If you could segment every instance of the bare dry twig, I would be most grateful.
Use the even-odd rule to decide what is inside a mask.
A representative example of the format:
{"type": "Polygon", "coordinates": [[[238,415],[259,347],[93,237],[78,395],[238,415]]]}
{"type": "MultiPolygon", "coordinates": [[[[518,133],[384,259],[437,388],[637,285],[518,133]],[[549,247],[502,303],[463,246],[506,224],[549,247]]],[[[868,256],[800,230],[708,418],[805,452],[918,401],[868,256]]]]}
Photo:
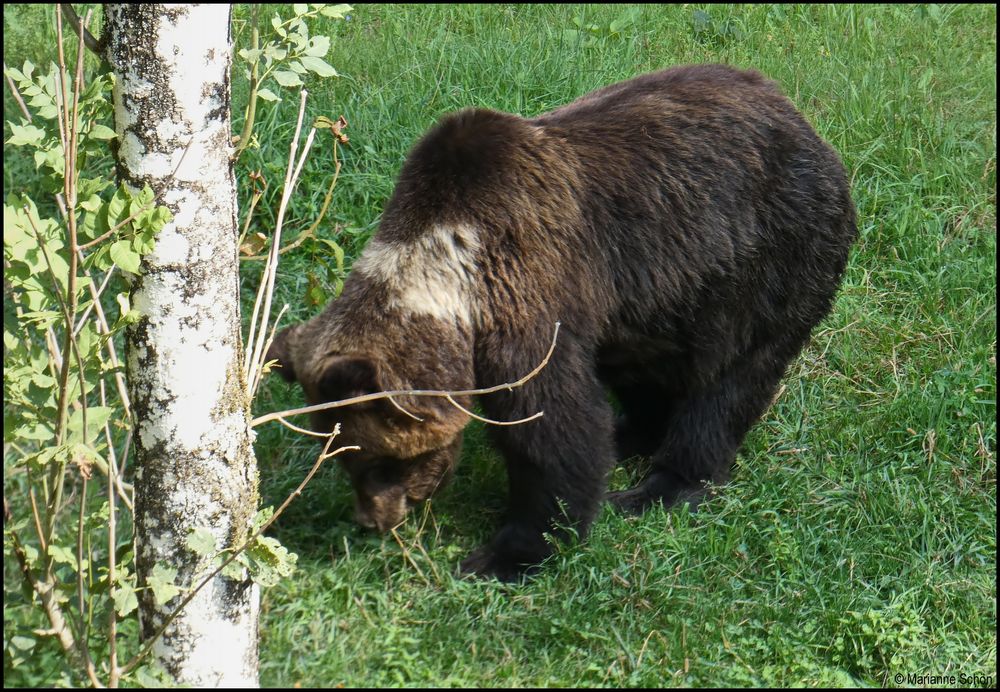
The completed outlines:
{"type": "Polygon", "coordinates": [[[452,397],[485,395],[505,390],[509,391],[522,386],[537,375],[549,362],[556,345],[560,323],[556,322],[551,344],[547,353],[543,359],[533,370],[517,381],[479,389],[455,391],[433,390],[398,390],[374,393],[322,404],[266,414],[251,421],[251,427],[290,416],[310,413],[382,399],[390,399],[399,396],[424,396],[445,398],[465,413],[491,424],[508,425],[524,423],[542,416],[544,412],[540,411],[532,416],[518,421],[502,422],[494,421],[477,416],[455,402],[452,397]]]}
{"type": "Polygon", "coordinates": [[[248,394],[252,397],[257,387],[263,366],[264,351],[272,295],[276,274],[282,227],[287,206],[297,180],[297,176],[312,144],[315,128],[311,129],[297,166],[295,166],[295,156],[301,131],[307,95],[307,91],[303,89],[300,96],[300,104],[296,127],[290,146],[290,155],[275,227],[269,260],[265,265],[251,319],[250,330],[246,344],[246,356],[244,364],[244,372],[248,388],[248,394]]]}
{"type": "Polygon", "coordinates": [[[84,45],[95,54],[103,58],[104,45],[103,39],[98,39],[93,36],[86,27],[86,22],[81,23],[80,19],[70,3],[60,3],[60,8],[64,17],[72,27],[75,33],[81,34],[84,45]]]}

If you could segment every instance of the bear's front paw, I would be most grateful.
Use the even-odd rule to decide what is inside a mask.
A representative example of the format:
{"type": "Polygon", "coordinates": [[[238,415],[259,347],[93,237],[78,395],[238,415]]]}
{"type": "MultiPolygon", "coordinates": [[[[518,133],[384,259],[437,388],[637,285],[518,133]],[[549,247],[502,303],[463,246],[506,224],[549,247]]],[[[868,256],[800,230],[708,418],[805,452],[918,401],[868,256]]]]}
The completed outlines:
{"type": "Polygon", "coordinates": [[[530,524],[511,523],[502,527],[488,544],[473,551],[460,565],[460,572],[464,575],[473,575],[483,578],[495,578],[505,582],[513,582],[537,571],[539,564],[552,552],[552,547],[546,540],[544,535],[530,524]]]}
{"type": "Polygon", "coordinates": [[[473,576],[486,579],[495,578],[506,583],[518,581],[526,572],[526,567],[501,554],[492,545],[485,545],[473,551],[465,560],[460,563],[459,569],[461,576],[473,576]]]}

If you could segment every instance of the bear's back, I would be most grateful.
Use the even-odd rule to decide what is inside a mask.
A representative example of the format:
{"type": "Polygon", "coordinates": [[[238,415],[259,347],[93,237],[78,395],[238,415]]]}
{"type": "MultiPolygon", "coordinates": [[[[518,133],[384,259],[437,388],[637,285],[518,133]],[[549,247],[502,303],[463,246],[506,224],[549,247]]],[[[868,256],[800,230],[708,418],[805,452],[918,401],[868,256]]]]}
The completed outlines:
{"type": "MultiPolygon", "coordinates": [[[[474,242],[455,245],[464,252],[463,275],[477,279],[463,290],[478,292],[469,309],[482,319],[532,322],[555,318],[576,320],[587,329],[667,334],[683,346],[712,339],[732,340],[734,348],[798,315],[805,321],[826,310],[856,232],[846,173],[837,156],[771,81],[754,72],[718,65],[675,67],[602,88],[558,109],[531,119],[477,108],[446,116],[417,143],[407,158],[377,234],[379,243],[405,253],[407,247],[442,246],[439,237],[470,237],[474,242]],[[459,236],[441,229],[464,229],[459,236]]],[[[423,253],[421,263],[454,263],[450,252],[423,253]]]]}

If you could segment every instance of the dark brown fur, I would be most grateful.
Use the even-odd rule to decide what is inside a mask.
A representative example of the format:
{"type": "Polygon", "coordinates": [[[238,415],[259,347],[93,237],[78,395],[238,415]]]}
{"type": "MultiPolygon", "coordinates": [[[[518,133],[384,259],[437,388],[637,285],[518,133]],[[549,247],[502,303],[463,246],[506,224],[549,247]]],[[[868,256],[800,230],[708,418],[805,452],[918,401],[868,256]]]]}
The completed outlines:
{"type": "MultiPolygon", "coordinates": [[[[651,455],[652,469],[640,486],[610,497],[623,510],[640,511],[654,502],[699,501],[706,481],[725,481],[741,440],[769,403],[785,369],[829,310],[857,230],[846,175],[838,158],[771,82],[757,74],[718,65],[668,69],[607,87],[533,120],[480,109],[447,116],[410,152],[375,238],[345,284],[344,294],[313,321],[284,331],[272,351],[313,403],[386,388],[463,389],[515,381],[543,359],[557,320],[563,325],[551,364],[523,388],[482,398],[487,416],[513,420],[544,410],[541,420],[492,430],[509,468],[510,498],[507,519],[492,541],[465,560],[462,570],[512,579],[552,551],[542,535],[566,524],[585,534],[606,491],[606,475],[616,459],[635,454],[651,455]],[[453,293],[421,285],[458,287],[465,304],[449,312],[453,293]],[[617,424],[605,388],[618,398],[622,412],[617,424]],[[419,302],[427,296],[441,298],[436,305],[419,302]]],[[[402,520],[406,508],[439,487],[456,462],[465,416],[443,400],[411,397],[401,404],[424,422],[417,422],[385,401],[320,417],[313,424],[327,430],[340,419],[345,438],[366,450],[345,462],[358,495],[359,519],[384,529],[402,520]]]]}

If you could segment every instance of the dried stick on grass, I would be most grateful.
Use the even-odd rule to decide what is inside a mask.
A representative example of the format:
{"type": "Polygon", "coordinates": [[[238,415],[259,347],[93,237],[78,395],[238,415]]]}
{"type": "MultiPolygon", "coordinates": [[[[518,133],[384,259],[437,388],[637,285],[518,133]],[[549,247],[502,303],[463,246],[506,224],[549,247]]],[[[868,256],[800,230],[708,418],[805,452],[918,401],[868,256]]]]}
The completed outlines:
{"type": "Polygon", "coordinates": [[[408,562],[414,569],[423,581],[426,586],[430,586],[431,583],[412,556],[396,530],[396,527],[389,529],[392,536],[400,547],[403,555],[404,561],[408,562]]]}
{"type": "Polygon", "coordinates": [[[515,382],[506,383],[486,388],[456,391],[430,390],[400,390],[374,393],[322,404],[266,414],[251,421],[251,428],[261,424],[291,416],[310,413],[382,399],[391,399],[398,396],[424,396],[444,398],[467,414],[491,424],[504,425],[521,424],[542,416],[545,412],[541,411],[523,420],[505,422],[495,421],[477,416],[455,402],[453,397],[483,395],[505,390],[509,391],[522,386],[536,376],[548,363],[556,345],[560,323],[556,322],[550,347],[542,361],[530,372],[515,382]]]}

